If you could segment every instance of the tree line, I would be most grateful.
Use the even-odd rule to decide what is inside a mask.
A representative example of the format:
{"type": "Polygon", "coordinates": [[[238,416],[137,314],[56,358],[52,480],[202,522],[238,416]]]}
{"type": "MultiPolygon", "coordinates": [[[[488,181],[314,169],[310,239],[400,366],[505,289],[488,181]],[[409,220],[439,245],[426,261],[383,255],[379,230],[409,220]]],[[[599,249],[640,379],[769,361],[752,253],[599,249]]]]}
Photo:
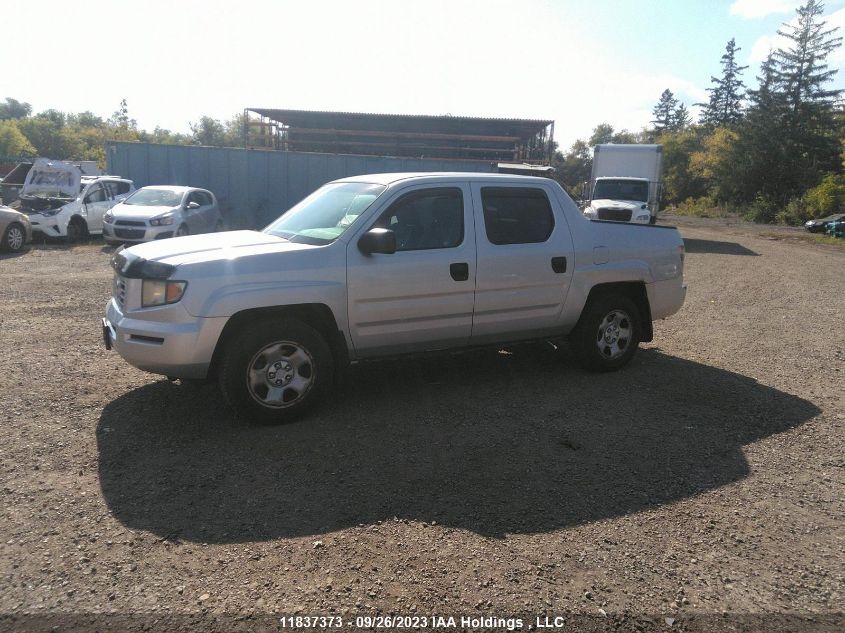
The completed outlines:
{"type": "Polygon", "coordinates": [[[676,206],[679,212],[704,215],[740,212],[751,220],[794,224],[845,209],[845,174],[843,170],[843,141],[845,137],[845,115],[840,98],[843,91],[830,87],[837,70],[829,67],[826,59],[842,44],[842,38],[822,19],[824,4],[818,0],[810,0],[796,10],[796,19],[779,30],[785,45],[771,52],[760,66],[756,89],[747,89],[742,76],[747,67],[739,65],[736,54],[742,49],[731,38],[721,58],[721,73],[711,78],[707,102],[694,104],[702,109],[697,122],[693,122],[686,106],[668,89],[663,92],[653,110],[652,125],[638,132],[616,131],[610,124],[597,125],[589,139],[576,141],[566,153],[557,152],[554,160],[558,178],[575,195],[591,173],[591,148],[598,143],[652,142],[664,145],[664,203],[676,206]]]}
{"type": "Polygon", "coordinates": [[[0,105],[0,159],[5,162],[42,156],[56,159],[93,160],[105,168],[105,140],[137,141],[160,144],[199,145],[226,147],[243,146],[244,115],[239,113],[224,122],[204,115],[198,121],[189,123],[190,134],[177,133],[157,126],[152,132],[139,129],[136,120],[130,117],[126,100],[122,100],[118,108],[109,118],[105,119],[89,111],[78,113],[65,113],[51,108],[33,115],[31,104],[7,97],[0,105]]]}

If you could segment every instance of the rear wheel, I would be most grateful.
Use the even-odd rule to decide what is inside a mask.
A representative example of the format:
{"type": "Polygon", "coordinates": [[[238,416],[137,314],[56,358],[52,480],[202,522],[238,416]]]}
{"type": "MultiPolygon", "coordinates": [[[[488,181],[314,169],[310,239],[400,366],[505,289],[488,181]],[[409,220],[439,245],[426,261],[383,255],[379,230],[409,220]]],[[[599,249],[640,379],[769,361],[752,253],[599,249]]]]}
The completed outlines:
{"type": "Polygon", "coordinates": [[[329,347],[320,333],[296,318],[263,319],[252,323],[230,341],[223,356],[218,375],[219,385],[227,402],[237,411],[259,423],[281,423],[290,421],[301,415],[316,404],[333,378],[333,359],[329,347]]]}
{"type": "Polygon", "coordinates": [[[570,339],[579,362],[586,368],[593,371],[612,371],[620,368],[627,364],[635,354],[641,338],[642,327],[640,313],[635,303],[624,294],[600,295],[591,300],[570,339]]]}
{"type": "Polygon", "coordinates": [[[88,236],[88,227],[86,221],[79,217],[75,217],[70,220],[67,229],[67,241],[70,243],[75,243],[83,239],[88,236]]]}
{"type": "Polygon", "coordinates": [[[3,250],[11,252],[18,252],[22,250],[25,244],[26,238],[25,228],[19,223],[13,221],[7,228],[3,236],[1,245],[3,250]]]}

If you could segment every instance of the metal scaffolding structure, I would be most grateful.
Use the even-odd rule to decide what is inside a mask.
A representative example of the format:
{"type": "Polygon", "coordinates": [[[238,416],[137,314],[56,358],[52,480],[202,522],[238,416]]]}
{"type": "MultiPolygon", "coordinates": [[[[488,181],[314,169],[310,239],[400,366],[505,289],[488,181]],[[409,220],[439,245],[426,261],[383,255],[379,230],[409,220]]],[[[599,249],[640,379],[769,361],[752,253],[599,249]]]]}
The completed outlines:
{"type": "Polygon", "coordinates": [[[408,115],[313,111],[255,108],[247,108],[244,112],[244,147],[291,151],[460,160],[510,161],[531,164],[549,164],[554,150],[554,122],[550,120],[487,118],[451,116],[408,115]]]}

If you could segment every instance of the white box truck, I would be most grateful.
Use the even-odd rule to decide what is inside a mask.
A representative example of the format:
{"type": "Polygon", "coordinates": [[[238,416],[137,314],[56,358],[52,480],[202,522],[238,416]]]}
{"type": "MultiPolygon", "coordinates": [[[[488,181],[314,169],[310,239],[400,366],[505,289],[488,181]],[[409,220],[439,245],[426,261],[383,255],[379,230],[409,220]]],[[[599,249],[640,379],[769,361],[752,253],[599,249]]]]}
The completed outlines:
{"type": "Polygon", "coordinates": [[[591,219],[623,222],[655,224],[657,218],[662,182],[663,148],[658,144],[602,144],[595,147],[590,181],[585,188],[586,204],[584,214],[591,219]]]}

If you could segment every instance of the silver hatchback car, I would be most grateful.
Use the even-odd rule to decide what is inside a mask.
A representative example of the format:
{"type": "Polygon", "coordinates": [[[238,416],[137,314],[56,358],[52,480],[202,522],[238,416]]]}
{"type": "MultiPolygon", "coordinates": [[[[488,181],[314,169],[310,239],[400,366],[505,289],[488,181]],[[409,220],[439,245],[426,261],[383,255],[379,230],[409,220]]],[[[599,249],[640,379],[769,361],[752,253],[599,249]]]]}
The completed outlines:
{"type": "Polygon", "coordinates": [[[136,243],[194,234],[224,231],[224,224],[215,195],[206,189],[181,186],[148,186],[140,189],[107,212],[103,219],[103,237],[108,244],[136,243]]]}

